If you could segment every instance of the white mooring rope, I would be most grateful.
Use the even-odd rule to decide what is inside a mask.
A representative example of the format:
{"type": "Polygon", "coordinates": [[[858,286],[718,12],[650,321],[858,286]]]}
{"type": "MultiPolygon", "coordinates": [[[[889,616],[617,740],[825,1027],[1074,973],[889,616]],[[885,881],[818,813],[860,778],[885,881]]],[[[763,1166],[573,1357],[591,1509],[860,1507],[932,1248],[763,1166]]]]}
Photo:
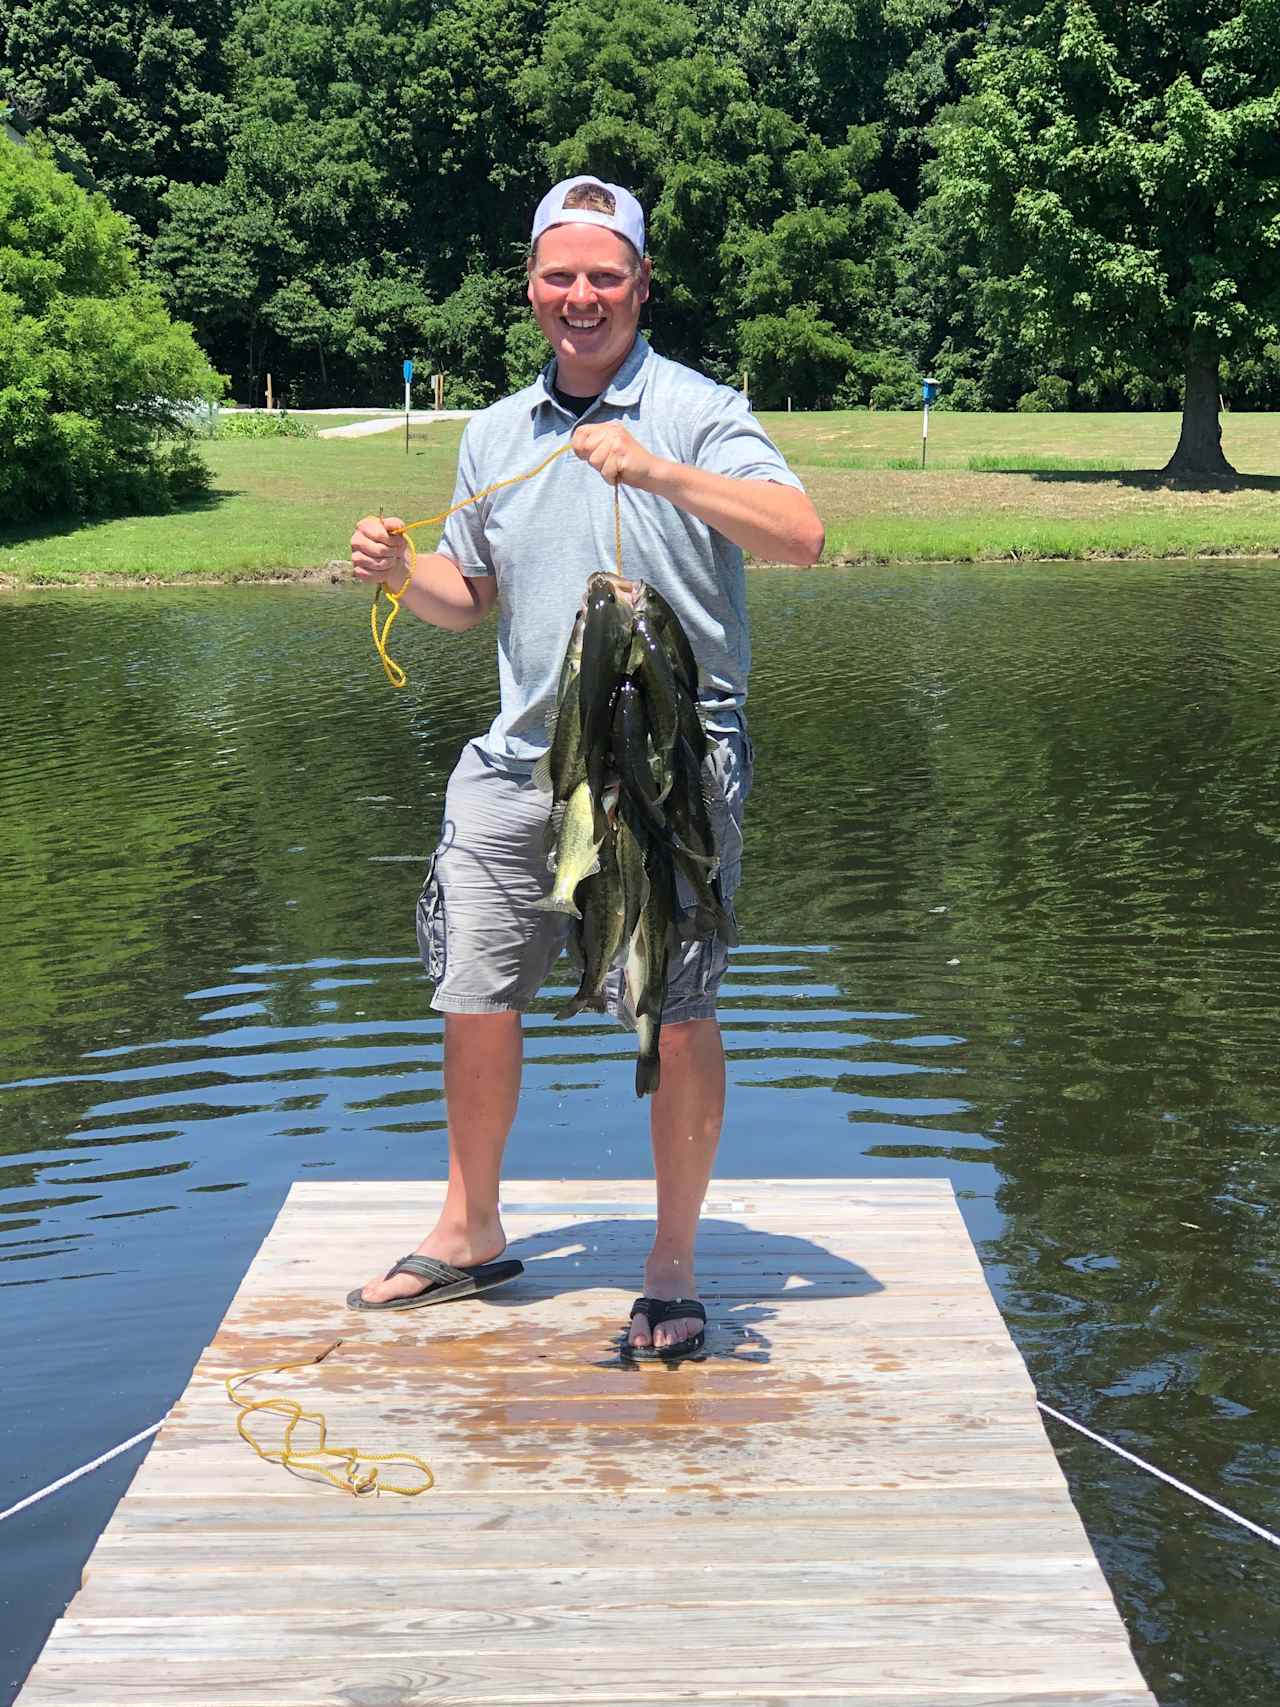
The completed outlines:
{"type": "Polygon", "coordinates": [[[1,1522],[54,1493],[122,1454],[157,1432],[166,1418],[161,1419],[108,1451],[6,1509],[0,1513],[1,1522]]]}
{"type": "MultiPolygon", "coordinates": [[[[1043,1412],[1228,1519],[1238,1524],[1272,1545],[1280,1547],[1280,1536],[1227,1507],[1038,1399],[1036,1403],[1043,1412]]],[[[166,1418],[161,1419],[98,1457],[6,1509],[0,1512],[1,1522],[45,1498],[122,1454],[157,1432],[166,1418]]]]}
{"type": "Polygon", "coordinates": [[[1139,1467],[1213,1510],[1247,1529],[1273,1545],[1280,1547],[1280,1536],[1248,1519],[1132,1453],[1037,1399],[1037,1404],[1042,1411],[1139,1467]]]}

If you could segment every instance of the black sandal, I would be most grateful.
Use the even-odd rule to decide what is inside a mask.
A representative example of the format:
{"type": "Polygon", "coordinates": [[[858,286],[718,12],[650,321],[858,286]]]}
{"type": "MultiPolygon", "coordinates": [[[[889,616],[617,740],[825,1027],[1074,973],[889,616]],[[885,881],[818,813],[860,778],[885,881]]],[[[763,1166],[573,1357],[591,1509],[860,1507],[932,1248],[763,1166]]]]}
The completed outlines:
{"type": "MultiPolygon", "coordinates": [[[[630,1320],[639,1315],[645,1319],[651,1335],[657,1327],[670,1320],[693,1317],[706,1323],[706,1310],[699,1300],[679,1298],[667,1301],[641,1295],[631,1306],[630,1320]]],[[[695,1354],[705,1347],[705,1327],[694,1334],[669,1346],[637,1346],[630,1343],[629,1335],[624,1339],[623,1354],[637,1360],[675,1362],[695,1354]]]]}
{"type": "Polygon", "coordinates": [[[383,1278],[388,1279],[397,1274],[407,1273],[427,1283],[423,1290],[409,1296],[376,1302],[363,1299],[361,1287],[349,1293],[346,1302],[350,1309],[368,1311],[402,1311],[471,1297],[497,1286],[523,1272],[523,1263],[514,1259],[498,1260],[473,1266],[455,1266],[436,1259],[411,1253],[392,1266],[383,1278]]]}

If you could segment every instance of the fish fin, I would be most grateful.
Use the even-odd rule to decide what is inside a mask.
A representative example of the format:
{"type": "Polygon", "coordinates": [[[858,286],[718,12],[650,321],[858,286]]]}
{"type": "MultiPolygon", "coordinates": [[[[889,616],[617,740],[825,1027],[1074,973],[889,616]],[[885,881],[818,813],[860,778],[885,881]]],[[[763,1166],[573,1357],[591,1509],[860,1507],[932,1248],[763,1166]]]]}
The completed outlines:
{"type": "Polygon", "coordinates": [[[550,764],[550,748],[535,762],[532,773],[532,781],[539,790],[549,793],[552,791],[552,784],[550,764]]]}
{"type": "Polygon", "coordinates": [[[556,1018],[561,1020],[576,1016],[585,1007],[592,1005],[589,997],[580,985],[574,995],[562,1003],[556,1010],[556,1018]]]}
{"type": "Polygon", "coordinates": [[[720,864],[718,852],[707,855],[701,854],[672,835],[668,839],[668,845],[674,852],[687,859],[703,871],[704,877],[708,881],[718,873],[720,864]]]}
{"type": "Polygon", "coordinates": [[[659,806],[646,795],[643,789],[636,787],[632,778],[624,774],[621,779],[626,796],[639,814],[642,820],[661,835],[669,835],[666,816],[659,806]]]}
{"type": "Polygon", "coordinates": [[[543,848],[549,870],[555,870],[559,841],[565,814],[565,803],[556,803],[551,810],[544,831],[543,848]]]}
{"type": "Polygon", "coordinates": [[[554,892],[539,899],[532,904],[535,910],[558,913],[580,920],[582,916],[571,897],[567,899],[556,896],[554,892]]]}

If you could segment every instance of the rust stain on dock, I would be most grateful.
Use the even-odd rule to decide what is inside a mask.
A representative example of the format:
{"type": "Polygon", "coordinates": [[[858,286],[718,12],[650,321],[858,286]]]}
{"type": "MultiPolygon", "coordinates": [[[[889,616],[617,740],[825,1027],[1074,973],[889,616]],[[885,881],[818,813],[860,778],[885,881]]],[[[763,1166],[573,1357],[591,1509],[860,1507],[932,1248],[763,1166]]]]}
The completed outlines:
{"type": "Polygon", "coordinates": [[[766,1707],[1154,1707],[1042,1426],[1028,1376],[993,1303],[947,1182],[911,1181],[736,1181],[712,1187],[699,1259],[709,1319],[706,1354],[674,1367],[625,1361],[618,1345],[652,1229],[652,1185],[637,1181],[519,1183],[505,1212],[512,1253],[527,1263],[521,1279],[479,1299],[419,1311],[363,1316],[344,1310],[345,1292],[384,1258],[414,1245],[441,1198],[434,1185],[297,1185],[89,1562],[83,1584],[18,1697],[18,1707],[542,1707],[579,1703],[658,1707],[691,1700],[766,1707]],[[329,1486],[263,1463],[237,1437],[222,1382],[232,1372],[309,1355],[340,1336],[344,1344],[322,1363],[259,1383],[324,1413],[332,1440],[419,1453],[433,1465],[437,1488],[416,1500],[346,1498],[329,1486]]]}

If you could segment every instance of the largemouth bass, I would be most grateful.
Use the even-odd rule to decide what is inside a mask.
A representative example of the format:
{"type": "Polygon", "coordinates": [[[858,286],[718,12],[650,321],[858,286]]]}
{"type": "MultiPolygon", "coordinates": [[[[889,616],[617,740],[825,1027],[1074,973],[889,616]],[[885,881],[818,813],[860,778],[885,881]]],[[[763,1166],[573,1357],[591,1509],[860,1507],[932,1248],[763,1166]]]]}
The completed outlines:
{"type": "Polygon", "coordinates": [[[580,984],[573,997],[558,1010],[559,1018],[569,1017],[587,1007],[604,1009],[603,985],[622,948],[626,909],[621,873],[610,833],[600,847],[598,871],[584,880],[575,898],[582,912],[577,937],[582,964],[580,984]]]}
{"type": "Polygon", "coordinates": [[[533,904],[539,910],[565,913],[579,920],[582,916],[574,899],[579,884],[600,870],[600,843],[595,836],[595,818],[589,785],[584,778],[564,806],[556,846],[555,880],[552,892],[533,904]]]}
{"type": "Polygon", "coordinates": [[[680,700],[682,691],[655,625],[642,608],[635,614],[632,641],[628,659],[628,675],[640,684],[654,753],[654,767],[658,804],[669,794],[673,782],[672,755],[681,730],[680,700]]]}
{"type": "Polygon", "coordinates": [[[625,669],[631,638],[631,604],[621,597],[613,580],[601,572],[589,577],[579,687],[581,711],[581,751],[597,814],[597,837],[602,840],[605,832],[601,819],[601,804],[610,766],[610,743],[614,696],[625,669]]]}
{"type": "MultiPolygon", "coordinates": [[[[699,863],[709,870],[716,864],[714,845],[689,840],[682,825],[693,822],[686,811],[680,824],[663,806],[664,794],[656,775],[664,766],[656,761],[646,698],[635,680],[624,678],[615,696],[612,736],[613,755],[624,792],[647,825],[651,834],[667,844],[687,862],[699,863]]],[[[675,765],[670,751],[665,757],[665,768],[674,780],[678,774],[678,757],[675,765]]]]}
{"type": "Polygon", "coordinates": [[[633,803],[624,793],[620,798],[617,812],[614,847],[621,877],[624,900],[623,941],[629,943],[650,896],[647,869],[649,834],[633,803]]]}
{"type": "Polygon", "coordinates": [[[703,767],[698,764],[688,743],[682,739],[677,747],[675,770],[676,780],[665,807],[674,832],[673,847],[674,861],[693,891],[695,899],[694,936],[716,935],[730,947],[737,946],[738,938],[732,917],[724,902],[718,874],[718,857],[710,811],[710,800],[703,767]],[[696,857],[690,857],[685,848],[691,849],[696,857]]]}
{"type": "Polygon", "coordinates": [[[550,738],[549,750],[535,763],[532,779],[536,785],[552,794],[553,806],[566,803],[586,777],[585,763],[582,757],[582,730],[579,686],[586,615],[585,609],[578,613],[562,666],[555,708],[548,719],[550,738]]]}
{"type": "Polygon", "coordinates": [[[641,583],[636,592],[634,602],[637,613],[645,613],[654,627],[671,661],[674,673],[692,700],[697,704],[699,685],[699,672],[694,653],[678,617],[670,605],[658,591],[647,583],[641,583]]]}
{"type": "Polygon", "coordinates": [[[676,902],[673,873],[669,853],[651,837],[647,864],[647,895],[635,929],[628,941],[624,968],[631,1005],[635,1014],[638,1046],[635,1080],[636,1095],[641,1097],[657,1090],[660,1084],[660,1038],[662,1014],[666,996],[668,959],[676,902]]]}
{"type": "Polygon", "coordinates": [[[579,674],[581,669],[583,638],[585,628],[586,614],[585,604],[577,613],[563,662],[557,692],[557,705],[563,700],[571,684],[579,674]]]}

